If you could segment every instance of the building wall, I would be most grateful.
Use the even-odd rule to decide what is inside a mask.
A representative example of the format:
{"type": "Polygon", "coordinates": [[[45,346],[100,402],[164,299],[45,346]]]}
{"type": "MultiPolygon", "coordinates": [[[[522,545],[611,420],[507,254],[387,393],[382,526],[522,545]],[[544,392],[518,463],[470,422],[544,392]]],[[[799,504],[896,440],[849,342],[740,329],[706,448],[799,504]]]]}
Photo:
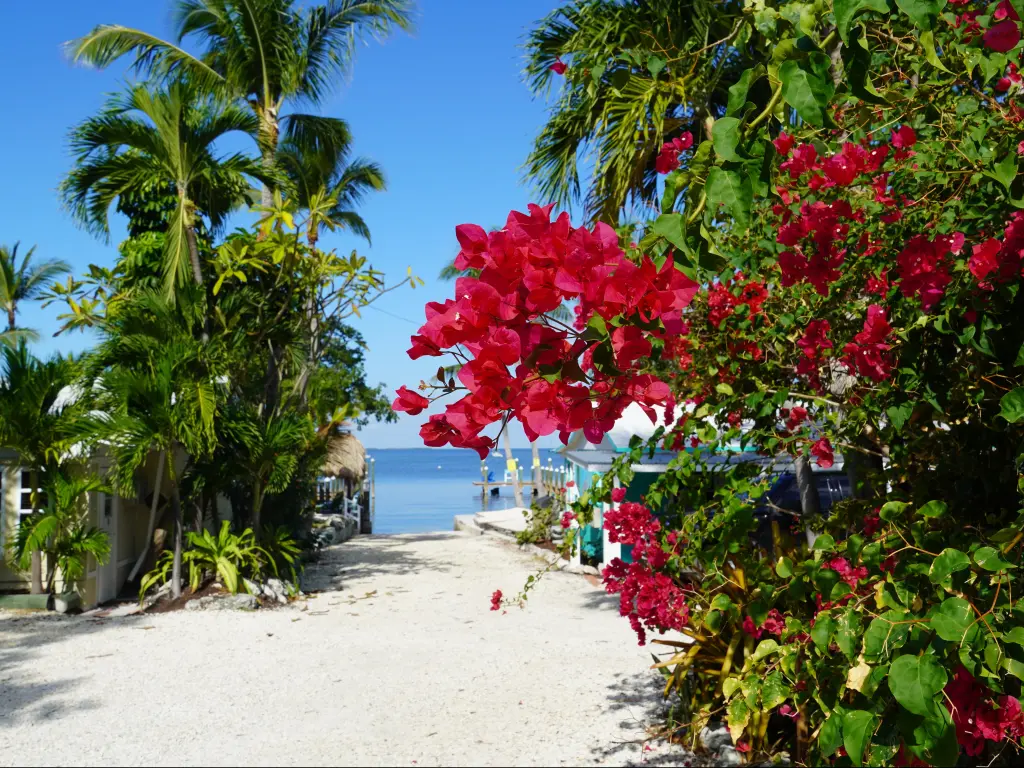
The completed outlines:
{"type": "Polygon", "coordinates": [[[8,563],[7,548],[8,537],[16,530],[20,500],[20,469],[8,463],[0,463],[0,512],[0,543],[3,549],[3,556],[0,562],[0,591],[28,591],[30,579],[11,568],[8,563]]]}

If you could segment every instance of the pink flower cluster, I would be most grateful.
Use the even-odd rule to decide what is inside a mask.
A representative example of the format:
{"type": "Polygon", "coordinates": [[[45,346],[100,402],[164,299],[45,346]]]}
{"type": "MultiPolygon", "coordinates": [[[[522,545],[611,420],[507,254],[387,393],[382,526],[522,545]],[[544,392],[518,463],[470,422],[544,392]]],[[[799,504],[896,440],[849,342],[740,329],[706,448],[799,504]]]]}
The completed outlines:
{"type": "Polygon", "coordinates": [[[693,137],[690,132],[686,132],[670,141],[663,144],[657,157],[655,162],[656,172],[659,174],[666,174],[680,167],[679,154],[691,148],[693,144],[693,137]]]}
{"type": "Polygon", "coordinates": [[[836,557],[826,563],[825,567],[838,573],[844,582],[848,584],[851,588],[856,588],[858,581],[867,578],[868,574],[867,568],[864,566],[853,567],[846,558],[836,557]]]}
{"type": "MultiPolygon", "coordinates": [[[[670,257],[659,268],[646,256],[636,263],[627,258],[613,229],[601,222],[592,229],[572,227],[565,213],[550,221],[551,207],[529,206],[529,213],[512,212],[503,229],[489,233],[475,225],[461,225],[456,231],[461,247],[455,263],[458,269],[480,270],[479,276],[457,279],[454,299],[426,304],[426,322],[412,338],[411,359],[452,352],[461,363],[457,379],[468,394],[428,420],[420,432],[426,445],[473,448],[484,458],[495,442],[481,432],[489,425],[511,417],[519,419],[530,439],[558,432],[564,443],[571,432],[582,429],[592,442],[598,443],[630,403],[637,403],[656,421],[655,405],[664,405],[670,396],[668,385],[649,374],[637,373],[634,365],[652,352],[651,340],[675,336],[683,329],[682,310],[689,305],[699,285],[679,271],[670,257]],[[614,326],[607,344],[618,372],[593,362],[600,340],[582,333],[594,316],[614,326]],[[549,319],[546,314],[565,302],[576,302],[577,317],[575,329],[549,319]]],[[[412,413],[426,408],[425,400],[403,388],[392,407],[412,413]]]]}
{"type": "Polygon", "coordinates": [[[979,684],[964,667],[959,666],[952,679],[945,687],[945,703],[954,723],[958,742],[969,756],[977,756],[982,752],[985,740],[999,742],[1012,738],[1018,739],[1024,736],[1024,717],[1019,700],[1012,696],[1004,695],[999,697],[998,704],[991,696],[991,691],[979,684]]]}
{"type": "Polygon", "coordinates": [[[1013,215],[1004,232],[1003,241],[993,238],[973,247],[969,265],[969,269],[978,282],[979,287],[988,291],[994,290],[996,283],[1005,283],[1024,276],[1024,212],[1017,211],[1013,215]]]}
{"type": "Polygon", "coordinates": [[[683,592],[667,574],[657,572],[640,560],[629,564],[616,557],[604,568],[603,577],[606,591],[611,594],[618,594],[620,598],[620,615],[627,617],[638,637],[639,645],[646,644],[646,631],[662,632],[683,629],[689,618],[689,609],[683,592]]]}
{"type": "Polygon", "coordinates": [[[868,378],[877,383],[890,379],[893,364],[890,353],[891,346],[887,343],[891,334],[891,330],[884,307],[874,304],[868,308],[862,331],[854,336],[854,341],[846,344],[844,348],[845,357],[844,361],[850,370],[868,378]]]}

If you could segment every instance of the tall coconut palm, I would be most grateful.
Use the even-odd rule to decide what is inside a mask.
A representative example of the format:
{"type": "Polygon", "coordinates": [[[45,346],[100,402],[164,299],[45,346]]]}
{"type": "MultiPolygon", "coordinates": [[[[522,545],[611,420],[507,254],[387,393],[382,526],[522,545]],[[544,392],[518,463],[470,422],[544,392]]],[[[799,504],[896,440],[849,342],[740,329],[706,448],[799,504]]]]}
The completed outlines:
{"type": "Polygon", "coordinates": [[[654,202],[658,193],[655,159],[663,142],[689,129],[699,142],[706,118],[723,115],[728,101],[728,88],[751,63],[741,30],[754,19],[740,0],[647,0],[641,3],[618,0],[577,0],[551,13],[536,25],[528,37],[526,74],[536,95],[545,94],[554,82],[561,86],[560,95],[525,164],[525,171],[543,197],[564,207],[580,205],[588,219],[617,223],[622,208],[640,209],[654,202]],[[589,183],[581,183],[581,163],[590,175],[589,183]]]}
{"type": "Polygon", "coordinates": [[[0,245],[0,311],[6,312],[8,324],[8,339],[16,342],[17,334],[11,332],[16,331],[18,306],[20,302],[39,298],[51,280],[72,270],[66,262],[59,260],[49,260],[34,264],[30,261],[35,252],[35,245],[28,250],[18,264],[19,241],[12,246],[0,245]]]}
{"type": "Polygon", "coordinates": [[[147,193],[157,180],[172,184],[178,197],[166,236],[164,276],[167,293],[191,278],[197,286],[205,282],[196,239],[197,211],[200,207],[209,215],[211,228],[218,228],[238,200],[237,191],[246,186],[245,177],[264,177],[258,162],[240,153],[217,157],[214,142],[233,132],[254,133],[257,122],[247,110],[200,97],[192,86],[178,80],[162,90],[136,84],[123,93],[114,95],[100,114],[84,121],[71,132],[71,145],[78,162],[60,187],[67,205],[82,224],[99,235],[109,237],[109,207],[123,195],[147,193]]]}
{"type": "Polygon", "coordinates": [[[367,224],[355,208],[369,192],[385,190],[386,184],[383,169],[376,163],[360,158],[352,158],[350,138],[345,136],[346,140],[311,148],[289,138],[282,143],[277,155],[277,163],[281,173],[285,177],[288,194],[299,209],[307,212],[306,230],[307,240],[311,248],[316,247],[321,230],[346,229],[370,242],[371,238],[367,224]]]}
{"type": "MultiPolygon", "coordinates": [[[[323,100],[333,83],[349,71],[357,42],[370,38],[384,38],[394,27],[409,29],[411,0],[334,0],[302,10],[293,8],[292,0],[177,0],[175,7],[175,31],[178,45],[145,32],[117,25],[100,25],[87,35],[68,44],[72,59],[103,68],[125,55],[133,55],[136,70],[161,77],[185,73],[197,85],[246,101],[258,120],[258,142],[266,167],[272,167],[282,132],[295,141],[308,146],[334,142],[344,137],[344,126],[334,119],[300,113],[284,113],[296,100],[316,104],[323,100]],[[198,56],[190,55],[179,45],[187,38],[199,47],[198,56]]],[[[272,205],[272,185],[264,184],[263,206],[272,205]]]]}

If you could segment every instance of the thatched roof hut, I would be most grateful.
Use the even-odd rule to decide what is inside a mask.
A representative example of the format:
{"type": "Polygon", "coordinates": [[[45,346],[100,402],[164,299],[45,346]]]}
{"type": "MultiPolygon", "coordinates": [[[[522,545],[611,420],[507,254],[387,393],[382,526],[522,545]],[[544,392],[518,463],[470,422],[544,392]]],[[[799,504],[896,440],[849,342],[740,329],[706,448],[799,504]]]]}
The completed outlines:
{"type": "Polygon", "coordinates": [[[354,435],[348,434],[330,436],[328,443],[328,448],[323,467],[323,475],[330,477],[336,477],[352,481],[361,479],[365,472],[365,450],[362,444],[354,435]]]}

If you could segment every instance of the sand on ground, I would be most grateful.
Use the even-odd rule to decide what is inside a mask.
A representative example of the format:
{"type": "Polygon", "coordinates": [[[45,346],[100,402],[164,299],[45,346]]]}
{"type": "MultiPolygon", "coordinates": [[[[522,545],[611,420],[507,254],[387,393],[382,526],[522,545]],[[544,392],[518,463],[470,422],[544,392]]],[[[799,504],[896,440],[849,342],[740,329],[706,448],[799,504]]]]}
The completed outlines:
{"type": "Polygon", "coordinates": [[[284,608],[251,612],[185,612],[106,619],[7,614],[0,617],[0,764],[160,765],[567,765],[683,762],[660,745],[644,753],[645,726],[661,716],[658,677],[649,670],[650,650],[639,648],[627,622],[617,615],[616,601],[582,576],[554,572],[545,577],[523,610],[489,611],[489,597],[496,588],[514,595],[540,562],[504,540],[458,533],[361,537],[325,551],[320,562],[306,570],[306,583],[325,591],[284,608]]]}

